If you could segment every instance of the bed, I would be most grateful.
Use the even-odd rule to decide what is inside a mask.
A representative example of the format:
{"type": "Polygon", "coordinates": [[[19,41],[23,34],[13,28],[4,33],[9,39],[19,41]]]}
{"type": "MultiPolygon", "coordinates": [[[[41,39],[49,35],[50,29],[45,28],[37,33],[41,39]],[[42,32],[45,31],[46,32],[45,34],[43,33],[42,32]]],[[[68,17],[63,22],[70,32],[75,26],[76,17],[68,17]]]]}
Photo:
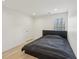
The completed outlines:
{"type": "Polygon", "coordinates": [[[76,59],[76,58],[71,47],[70,46],[70,45],[67,39],[67,31],[57,31],[47,30],[43,30],[43,36],[32,42],[28,44],[23,46],[22,48],[22,52],[23,51],[27,54],[31,55],[38,58],[39,59],[76,59]]]}

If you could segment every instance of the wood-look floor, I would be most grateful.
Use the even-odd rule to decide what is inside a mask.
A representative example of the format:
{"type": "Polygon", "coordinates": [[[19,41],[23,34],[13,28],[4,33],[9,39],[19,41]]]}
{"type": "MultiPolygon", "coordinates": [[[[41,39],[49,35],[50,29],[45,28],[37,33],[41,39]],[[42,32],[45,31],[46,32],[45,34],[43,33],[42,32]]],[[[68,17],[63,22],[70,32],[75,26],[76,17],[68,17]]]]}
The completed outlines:
{"type": "Polygon", "coordinates": [[[22,52],[21,49],[23,47],[23,43],[22,45],[16,47],[10,50],[3,53],[2,54],[2,59],[38,59],[34,57],[29,55],[22,52]]]}

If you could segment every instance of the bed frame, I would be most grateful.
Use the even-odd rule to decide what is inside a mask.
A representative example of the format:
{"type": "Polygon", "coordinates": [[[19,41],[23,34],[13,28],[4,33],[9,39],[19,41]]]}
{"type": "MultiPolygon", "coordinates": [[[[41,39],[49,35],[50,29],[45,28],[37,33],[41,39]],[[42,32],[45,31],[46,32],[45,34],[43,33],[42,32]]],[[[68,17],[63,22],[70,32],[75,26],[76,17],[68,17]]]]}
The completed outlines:
{"type": "Polygon", "coordinates": [[[42,32],[43,36],[48,35],[58,35],[66,39],[67,39],[67,31],[61,31],[49,30],[43,30],[43,34],[42,32]]]}
{"type": "MultiPolygon", "coordinates": [[[[48,30],[43,30],[42,35],[42,37],[46,35],[58,35],[66,39],[67,39],[67,31],[60,31],[48,30]]],[[[38,58],[39,59],[53,59],[45,55],[42,55],[40,54],[27,51],[24,52],[27,53],[38,58]],[[36,55],[37,55],[37,56],[36,57],[36,55]]],[[[57,58],[52,58],[55,59],[57,58]]],[[[40,38],[39,37],[39,39],[40,39],[40,38]]],[[[23,49],[22,50],[23,52],[23,49]]]]}

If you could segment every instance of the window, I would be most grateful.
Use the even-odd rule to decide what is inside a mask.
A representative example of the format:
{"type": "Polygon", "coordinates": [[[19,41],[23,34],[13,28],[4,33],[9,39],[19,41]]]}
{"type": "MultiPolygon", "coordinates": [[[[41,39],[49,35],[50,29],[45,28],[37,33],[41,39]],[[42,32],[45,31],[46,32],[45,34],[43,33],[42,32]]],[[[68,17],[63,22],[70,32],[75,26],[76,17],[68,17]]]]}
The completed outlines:
{"type": "Polygon", "coordinates": [[[57,31],[64,31],[65,29],[65,20],[64,22],[63,18],[57,18],[54,25],[54,29],[57,31]]]}

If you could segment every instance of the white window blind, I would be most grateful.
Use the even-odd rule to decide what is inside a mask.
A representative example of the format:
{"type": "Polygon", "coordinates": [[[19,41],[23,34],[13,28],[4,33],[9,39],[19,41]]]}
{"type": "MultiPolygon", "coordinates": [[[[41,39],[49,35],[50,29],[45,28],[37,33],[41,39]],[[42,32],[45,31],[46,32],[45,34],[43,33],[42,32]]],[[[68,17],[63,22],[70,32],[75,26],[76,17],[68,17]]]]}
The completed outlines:
{"type": "Polygon", "coordinates": [[[54,29],[54,30],[59,31],[64,31],[65,29],[65,20],[64,22],[63,18],[58,18],[55,20],[54,29]]]}

